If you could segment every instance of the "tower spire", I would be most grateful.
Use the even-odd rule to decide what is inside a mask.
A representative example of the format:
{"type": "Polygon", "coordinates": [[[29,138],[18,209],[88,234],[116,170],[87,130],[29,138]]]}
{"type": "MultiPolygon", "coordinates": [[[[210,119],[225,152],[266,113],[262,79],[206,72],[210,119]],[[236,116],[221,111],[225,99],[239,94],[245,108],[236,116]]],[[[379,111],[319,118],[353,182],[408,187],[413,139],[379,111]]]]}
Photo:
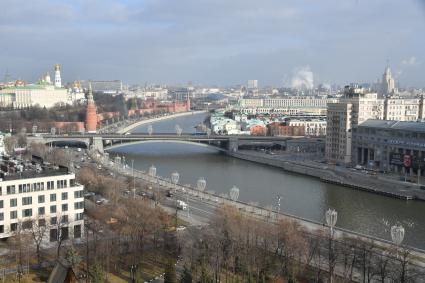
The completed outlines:
{"type": "Polygon", "coordinates": [[[89,83],[88,95],[87,99],[89,103],[93,103],[94,101],[92,90],[91,80],[89,83]]]}

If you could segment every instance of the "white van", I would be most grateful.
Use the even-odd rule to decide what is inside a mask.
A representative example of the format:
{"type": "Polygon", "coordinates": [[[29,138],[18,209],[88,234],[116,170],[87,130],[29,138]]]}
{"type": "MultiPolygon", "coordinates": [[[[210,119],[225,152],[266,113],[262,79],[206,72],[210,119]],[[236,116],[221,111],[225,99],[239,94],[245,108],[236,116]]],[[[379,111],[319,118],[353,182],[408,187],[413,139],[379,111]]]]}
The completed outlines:
{"type": "Polygon", "coordinates": [[[177,203],[176,204],[178,209],[185,210],[187,209],[187,203],[183,202],[185,201],[177,200],[177,203]]]}

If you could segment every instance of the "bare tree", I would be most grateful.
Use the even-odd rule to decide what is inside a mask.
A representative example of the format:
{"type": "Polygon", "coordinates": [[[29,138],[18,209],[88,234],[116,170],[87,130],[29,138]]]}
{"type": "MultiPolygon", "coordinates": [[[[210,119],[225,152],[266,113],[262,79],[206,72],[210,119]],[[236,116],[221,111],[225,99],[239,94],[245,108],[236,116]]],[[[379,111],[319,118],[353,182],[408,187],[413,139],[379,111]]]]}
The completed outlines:
{"type": "Polygon", "coordinates": [[[6,153],[9,153],[7,154],[12,155],[14,152],[14,150],[17,146],[18,142],[16,137],[14,136],[9,136],[4,138],[4,142],[6,153]]]}
{"type": "Polygon", "coordinates": [[[31,229],[30,227],[31,236],[36,247],[37,261],[39,266],[41,263],[41,247],[42,243],[45,238],[47,230],[48,231],[50,231],[50,225],[47,219],[43,217],[37,216],[36,218],[31,220],[31,229]]]}
{"type": "Polygon", "coordinates": [[[63,215],[58,213],[55,217],[51,217],[50,220],[50,241],[52,241],[56,242],[57,258],[59,258],[60,254],[61,248],[65,241],[69,239],[69,224],[68,215],[63,215]]]}

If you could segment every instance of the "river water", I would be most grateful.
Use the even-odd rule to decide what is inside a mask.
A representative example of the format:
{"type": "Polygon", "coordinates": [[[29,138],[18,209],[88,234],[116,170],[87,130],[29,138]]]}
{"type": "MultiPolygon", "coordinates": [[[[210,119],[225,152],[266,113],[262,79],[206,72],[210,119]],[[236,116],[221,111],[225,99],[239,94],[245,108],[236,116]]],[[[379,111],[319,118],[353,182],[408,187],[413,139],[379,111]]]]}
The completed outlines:
{"type": "MultiPolygon", "coordinates": [[[[171,143],[145,143],[147,144],[129,145],[111,150],[111,155],[124,155],[127,161],[134,160],[135,168],[147,171],[152,164],[156,166],[158,175],[169,177],[174,170],[180,173],[180,184],[196,184],[198,177],[204,177],[207,182],[207,190],[212,190],[218,193],[228,193],[233,184],[240,189],[239,200],[257,202],[263,206],[270,205],[277,206],[277,197],[281,195],[281,211],[308,219],[324,222],[324,212],[329,208],[335,208],[338,212],[338,219],[337,226],[358,232],[390,240],[389,225],[402,224],[406,230],[405,243],[425,250],[425,203],[417,201],[405,201],[354,190],[339,186],[323,183],[316,179],[286,172],[280,169],[237,159],[227,156],[211,148],[200,147],[195,145],[171,143]]],[[[205,120],[205,113],[152,123],[155,133],[174,133],[176,123],[180,126],[185,133],[195,133],[194,126],[205,120]]],[[[148,124],[135,129],[135,133],[147,133],[148,124]]]]}

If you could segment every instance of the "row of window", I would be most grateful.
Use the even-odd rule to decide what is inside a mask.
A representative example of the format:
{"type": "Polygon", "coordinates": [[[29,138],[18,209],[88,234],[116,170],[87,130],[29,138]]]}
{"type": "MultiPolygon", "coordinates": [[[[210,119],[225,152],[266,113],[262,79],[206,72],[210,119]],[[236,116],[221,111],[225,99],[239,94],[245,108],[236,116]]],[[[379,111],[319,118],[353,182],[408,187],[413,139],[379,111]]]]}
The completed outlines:
{"type": "MultiPolygon", "coordinates": [[[[23,209],[22,212],[22,217],[31,217],[33,214],[33,209],[23,209]]],[[[84,208],[84,202],[78,202],[74,203],[74,208],[75,210],[84,208]]],[[[18,217],[17,210],[13,210],[15,211],[10,211],[10,219],[17,219],[18,217]]],[[[38,210],[38,215],[41,216],[45,215],[45,207],[39,207],[38,210]]],[[[50,213],[53,214],[57,212],[57,206],[55,205],[51,205],[50,208],[50,213]]],[[[62,204],[61,207],[61,211],[63,212],[67,212],[68,210],[68,204],[62,204]]],[[[4,213],[0,211],[0,221],[4,221],[4,213]]]]}
{"type": "MultiPolygon", "coordinates": [[[[45,186],[45,182],[30,183],[24,184],[19,184],[18,187],[18,193],[23,193],[40,191],[44,191],[45,187],[50,190],[55,189],[55,182],[53,181],[47,181],[45,186]]],[[[56,188],[60,189],[68,187],[68,180],[57,180],[56,183],[56,188]]],[[[6,186],[6,194],[8,195],[17,193],[16,189],[16,185],[8,185],[10,186],[6,186]]],[[[75,185],[75,179],[70,179],[69,185],[71,186],[71,187],[75,185]]],[[[0,195],[2,195],[2,188],[0,185],[0,195]]]]}
{"type": "MultiPolygon", "coordinates": [[[[63,224],[67,224],[69,221],[68,215],[62,215],[59,220],[57,217],[51,217],[49,221],[50,225],[57,225],[58,223],[63,224]]],[[[31,229],[32,227],[33,222],[32,220],[22,221],[22,228],[25,229],[31,229]]],[[[81,213],[76,213],[75,216],[75,220],[77,221],[79,220],[83,220],[85,214],[81,213]]],[[[13,232],[17,231],[18,227],[18,223],[10,223],[11,231],[13,232]]],[[[38,222],[38,226],[45,226],[46,224],[46,219],[39,219],[38,222]]],[[[2,232],[0,229],[0,233],[4,233],[4,229],[2,232]]],[[[4,227],[4,225],[0,225],[2,227],[4,227]]]]}
{"type": "MultiPolygon", "coordinates": [[[[54,228],[55,229],[50,229],[49,236],[50,242],[54,242],[60,240],[58,239],[67,240],[69,237],[69,227],[60,227],[60,233],[58,233],[58,229],[54,228]]],[[[82,227],[80,223],[79,225],[75,225],[73,228],[74,234],[74,238],[76,239],[81,238],[82,232],[82,227]]],[[[26,230],[32,228],[32,222],[28,221],[23,223],[22,224],[22,228],[26,230]]],[[[18,230],[18,223],[13,223],[10,225],[10,229],[13,233],[14,232],[18,230]]],[[[0,225],[0,234],[4,233],[4,225],[0,225]]],[[[39,219],[41,220],[39,221],[44,221],[44,219],[39,219]]]]}
{"type": "MultiPolygon", "coordinates": [[[[22,205],[30,205],[33,203],[31,195],[30,197],[22,197],[22,205]]],[[[74,198],[82,198],[83,196],[83,190],[79,190],[81,191],[75,191],[74,194],[74,198]]],[[[10,207],[16,207],[17,205],[17,198],[12,198],[14,199],[10,199],[10,207]]],[[[61,194],[61,200],[68,200],[68,192],[64,192],[62,193],[61,194]]],[[[38,198],[38,203],[44,203],[45,201],[45,195],[39,195],[38,198]]],[[[50,194],[50,202],[52,202],[56,201],[58,195],[54,194],[50,194]]],[[[1,210],[4,206],[4,201],[0,199],[0,208],[1,210]]]]}

